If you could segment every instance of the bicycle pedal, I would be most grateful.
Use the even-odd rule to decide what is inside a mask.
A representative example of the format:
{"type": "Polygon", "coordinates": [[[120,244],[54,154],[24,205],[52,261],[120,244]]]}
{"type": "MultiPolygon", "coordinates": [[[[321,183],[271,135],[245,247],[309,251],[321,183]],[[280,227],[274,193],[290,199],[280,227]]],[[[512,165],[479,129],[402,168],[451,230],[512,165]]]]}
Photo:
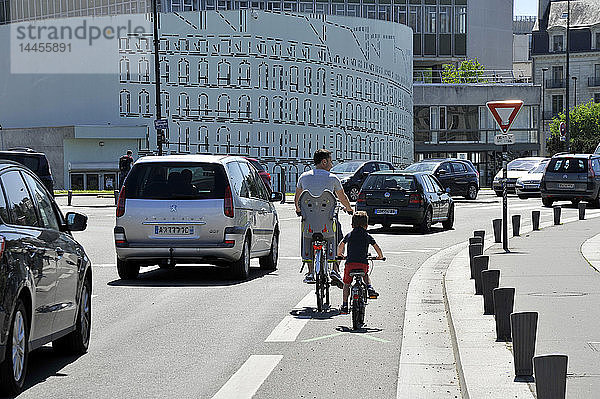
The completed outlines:
{"type": "Polygon", "coordinates": [[[376,299],[379,297],[377,296],[370,296],[367,298],[372,299],[376,299]]]}

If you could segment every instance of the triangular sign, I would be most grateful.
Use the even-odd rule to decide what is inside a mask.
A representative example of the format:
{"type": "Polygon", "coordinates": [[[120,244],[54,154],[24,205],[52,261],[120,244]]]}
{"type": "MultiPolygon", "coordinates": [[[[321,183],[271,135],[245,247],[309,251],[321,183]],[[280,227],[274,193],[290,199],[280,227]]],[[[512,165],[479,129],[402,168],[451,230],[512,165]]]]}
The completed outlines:
{"type": "Polygon", "coordinates": [[[507,100],[503,101],[491,101],[486,103],[489,110],[496,121],[502,133],[506,134],[510,128],[512,124],[523,105],[523,101],[519,100],[507,100]]]}

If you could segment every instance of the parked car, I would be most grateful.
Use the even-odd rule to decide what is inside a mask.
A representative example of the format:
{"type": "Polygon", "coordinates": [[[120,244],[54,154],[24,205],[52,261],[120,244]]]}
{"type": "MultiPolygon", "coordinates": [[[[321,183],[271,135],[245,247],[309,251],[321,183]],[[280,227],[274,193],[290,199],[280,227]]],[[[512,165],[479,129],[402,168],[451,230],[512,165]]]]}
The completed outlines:
{"type": "Polygon", "coordinates": [[[52,196],[54,196],[54,183],[48,160],[45,154],[41,152],[38,152],[28,148],[16,148],[14,149],[0,151],[0,160],[9,160],[17,162],[31,169],[41,180],[52,196]]]}
{"type": "Polygon", "coordinates": [[[469,200],[476,200],[479,189],[479,173],[474,166],[471,161],[451,158],[444,159],[426,159],[408,166],[405,171],[428,172],[435,176],[445,189],[449,187],[451,196],[463,196],[469,200]]]}
{"type": "Polygon", "coordinates": [[[600,155],[592,154],[559,154],[552,157],[547,166],[543,175],[540,185],[541,196],[543,205],[547,207],[551,207],[553,202],[563,200],[570,200],[574,205],[583,200],[589,202],[595,206],[600,208],[600,155]]]}
{"type": "Polygon", "coordinates": [[[118,274],[123,279],[136,279],[141,266],[158,265],[162,268],[171,268],[180,263],[207,263],[230,268],[232,276],[237,279],[246,279],[249,273],[250,259],[258,257],[262,269],[273,270],[277,267],[279,231],[277,212],[271,201],[281,201],[281,193],[270,193],[256,171],[246,159],[239,157],[199,155],[174,155],[160,157],[150,156],[139,159],[134,165],[119,195],[116,213],[116,225],[114,229],[118,274]]]}
{"type": "Polygon", "coordinates": [[[351,201],[355,201],[357,200],[360,189],[368,176],[372,173],[378,171],[385,171],[394,170],[394,166],[389,162],[373,160],[366,161],[362,160],[356,161],[349,161],[338,164],[331,169],[331,173],[337,174],[342,183],[345,192],[351,201]]]}
{"type": "Polygon", "coordinates": [[[393,224],[411,224],[424,233],[430,232],[432,224],[442,222],[444,229],[452,229],[454,221],[454,203],[449,193],[449,189],[444,189],[436,177],[427,172],[393,171],[372,173],[366,180],[359,194],[356,204],[356,211],[366,211],[369,217],[369,225],[380,224],[385,228],[389,228],[393,224]]]}
{"type": "Polygon", "coordinates": [[[270,190],[272,190],[272,188],[271,175],[266,171],[262,165],[257,159],[247,157],[243,157],[247,160],[255,167],[259,175],[262,179],[266,187],[270,190]]]}
{"type": "Polygon", "coordinates": [[[520,177],[516,180],[515,187],[516,193],[520,199],[525,199],[531,197],[540,197],[540,183],[545,169],[548,163],[549,159],[541,161],[538,165],[533,168],[526,174],[520,177]]]}
{"type": "Polygon", "coordinates": [[[15,162],[0,160],[0,396],[17,394],[22,390],[27,372],[29,352],[50,342],[57,351],[73,354],[81,354],[87,351],[90,337],[92,274],[90,262],[83,248],[73,237],[71,232],[85,230],[87,223],[87,216],[69,211],[64,218],[53,198],[38,177],[29,169],[15,162]]]}
{"type": "MultiPolygon", "coordinates": [[[[523,158],[518,158],[511,161],[507,164],[507,192],[514,194],[516,193],[515,185],[517,179],[527,174],[530,170],[539,165],[543,161],[549,159],[542,157],[525,157],[523,158]]],[[[498,197],[503,196],[503,189],[502,185],[503,177],[503,171],[501,168],[494,177],[492,185],[495,192],[498,197]]]]}

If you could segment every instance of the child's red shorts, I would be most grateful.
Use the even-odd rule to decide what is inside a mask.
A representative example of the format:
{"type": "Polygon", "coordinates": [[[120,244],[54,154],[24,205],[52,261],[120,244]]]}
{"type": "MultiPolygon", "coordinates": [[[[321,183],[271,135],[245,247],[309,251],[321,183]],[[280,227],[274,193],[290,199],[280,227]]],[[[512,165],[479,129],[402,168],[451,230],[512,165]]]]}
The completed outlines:
{"type": "Polygon", "coordinates": [[[351,262],[350,263],[346,262],[345,265],[344,272],[343,281],[345,284],[349,284],[352,282],[352,278],[349,273],[351,272],[349,271],[356,269],[360,269],[362,270],[366,273],[364,274],[368,273],[369,267],[369,266],[370,265],[361,263],[351,262]]]}

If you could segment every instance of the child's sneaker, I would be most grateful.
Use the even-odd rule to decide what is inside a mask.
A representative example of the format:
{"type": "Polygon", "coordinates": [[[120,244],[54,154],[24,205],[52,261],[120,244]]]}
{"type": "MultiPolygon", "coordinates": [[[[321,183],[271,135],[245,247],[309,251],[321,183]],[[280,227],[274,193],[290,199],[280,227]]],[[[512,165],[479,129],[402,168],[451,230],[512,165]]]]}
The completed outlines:
{"type": "Polygon", "coordinates": [[[349,312],[348,306],[349,305],[345,304],[340,307],[340,314],[348,314],[349,312]]]}
{"type": "Polygon", "coordinates": [[[368,295],[370,299],[374,299],[378,298],[379,294],[375,291],[373,287],[368,287],[367,289],[368,295]]]}

